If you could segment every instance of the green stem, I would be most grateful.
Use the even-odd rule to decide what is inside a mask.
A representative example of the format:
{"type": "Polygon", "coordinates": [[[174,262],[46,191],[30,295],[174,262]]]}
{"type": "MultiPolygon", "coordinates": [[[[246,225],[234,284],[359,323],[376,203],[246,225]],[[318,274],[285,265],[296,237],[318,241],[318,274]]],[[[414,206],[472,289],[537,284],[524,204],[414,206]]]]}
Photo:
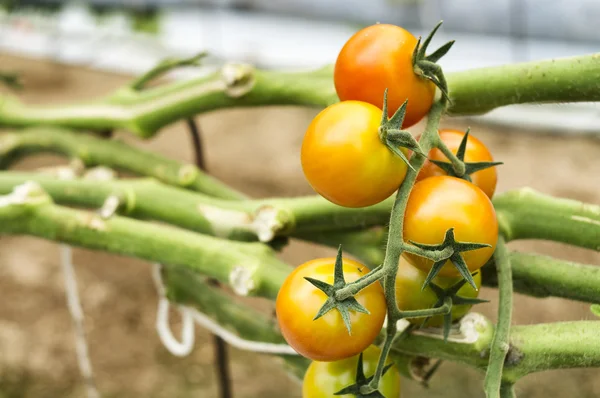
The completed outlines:
{"type": "MultiPolygon", "coordinates": [[[[600,267],[593,265],[581,264],[557,259],[536,254],[515,252],[510,252],[510,260],[513,277],[514,291],[536,297],[558,297],[590,303],[600,303],[600,267]]],[[[499,284],[495,264],[491,263],[482,268],[483,285],[495,287],[499,284]]]]}
{"type": "Polygon", "coordinates": [[[196,166],[169,159],[157,154],[132,147],[124,143],[114,140],[107,140],[84,134],[71,132],[67,130],[46,127],[42,128],[33,128],[18,132],[0,134],[0,167],[7,167],[18,159],[33,153],[50,152],[81,160],[87,166],[96,166],[100,165],[137,174],[155,178],[168,184],[204,193],[207,195],[225,199],[244,199],[245,196],[198,169],[196,166]]]}
{"type": "MultiPolygon", "coordinates": [[[[390,349],[391,343],[395,336],[396,321],[402,319],[403,315],[396,302],[396,289],[395,282],[399,264],[399,260],[404,243],[403,234],[403,226],[404,214],[409,195],[416,180],[417,175],[425,161],[425,157],[416,155],[411,157],[410,162],[411,167],[408,168],[405,178],[397,192],[391,212],[388,238],[383,266],[384,275],[383,284],[386,299],[388,318],[388,331],[393,324],[394,334],[386,333],[386,336],[377,368],[373,378],[369,385],[373,389],[377,389],[383,372],[384,365],[390,349]]],[[[428,153],[434,144],[438,133],[438,125],[445,108],[445,101],[439,101],[434,103],[428,115],[428,121],[424,132],[421,137],[419,144],[424,153],[428,153]]]]}
{"type": "Polygon", "coordinates": [[[514,389],[514,385],[511,383],[502,383],[500,389],[500,398],[516,398],[515,390],[514,389]]]}
{"type": "MultiPolygon", "coordinates": [[[[296,105],[324,107],[338,101],[333,84],[331,66],[312,71],[288,73],[255,69],[247,65],[228,64],[220,71],[202,77],[185,81],[178,81],[137,92],[128,85],[105,98],[94,102],[43,106],[24,105],[13,96],[0,96],[0,126],[28,127],[42,125],[96,130],[127,129],[141,137],[151,137],[168,124],[206,112],[222,108],[273,105],[296,105]]],[[[600,54],[582,56],[476,69],[446,74],[451,101],[448,111],[454,115],[480,114],[505,105],[525,103],[555,103],[600,101],[600,54]]]]}
{"type": "Polygon", "coordinates": [[[184,81],[178,81],[137,92],[128,86],[101,100],[89,103],[67,104],[44,106],[28,106],[9,96],[0,97],[0,126],[27,127],[38,125],[98,130],[115,129],[126,129],[141,137],[146,138],[153,136],[163,127],[171,123],[202,113],[222,108],[267,105],[299,105],[323,107],[338,101],[332,82],[330,67],[312,71],[287,73],[274,71],[259,70],[247,65],[227,64],[220,70],[202,77],[184,81]]]}
{"type": "Polygon", "coordinates": [[[447,75],[451,104],[448,111],[453,115],[463,115],[482,114],[499,107],[513,104],[534,103],[554,103],[600,101],[600,53],[567,58],[554,59],[468,70],[447,75]]]}
{"type": "Polygon", "coordinates": [[[556,198],[539,193],[529,188],[523,188],[518,190],[506,192],[494,198],[493,202],[497,211],[500,231],[507,241],[522,239],[542,239],[560,242],[600,251],[600,206],[588,204],[573,200],[556,198]]]}
{"type": "Polygon", "coordinates": [[[560,322],[544,324],[512,326],[511,335],[511,343],[504,370],[503,377],[505,381],[513,383],[528,374],[551,369],[562,369],[600,367],[600,338],[600,321],[577,321],[575,322],[560,322]]]}
{"type": "Polygon", "coordinates": [[[0,234],[26,234],[73,245],[139,258],[163,264],[186,267],[230,285],[237,293],[245,295],[255,295],[275,299],[281,284],[291,269],[277,259],[275,253],[266,246],[258,243],[244,243],[215,238],[167,226],[148,223],[118,216],[114,216],[109,219],[103,219],[95,214],[54,205],[49,196],[34,183],[18,186],[12,194],[0,197],[0,234]]]}
{"type": "MultiPolygon", "coordinates": [[[[565,369],[591,367],[600,367],[600,341],[597,337],[600,333],[600,321],[575,321],[530,325],[516,325],[512,327],[510,347],[502,377],[505,382],[512,383],[529,374],[552,369],[565,369]]],[[[422,356],[441,359],[468,365],[484,371],[487,365],[490,346],[494,331],[493,325],[481,315],[471,313],[461,321],[459,335],[451,335],[446,344],[438,331],[419,330],[394,343],[393,349],[408,355],[422,356]]]]}
{"type": "Polygon", "coordinates": [[[498,272],[499,290],[498,317],[498,321],[490,349],[490,357],[485,379],[484,384],[487,398],[500,398],[500,389],[504,364],[509,348],[510,330],[512,313],[513,286],[510,257],[504,239],[500,236],[494,255],[495,262],[498,272]]]}
{"type": "Polygon", "coordinates": [[[79,207],[99,208],[109,195],[115,195],[121,199],[120,212],[135,218],[156,220],[199,232],[232,239],[270,241],[273,237],[301,233],[306,236],[315,231],[324,231],[360,227],[366,227],[383,223],[388,216],[389,205],[385,202],[368,208],[352,209],[335,205],[318,196],[237,201],[212,198],[202,194],[172,187],[150,179],[134,180],[99,181],[79,179],[75,180],[60,180],[53,177],[36,173],[0,172],[0,194],[10,193],[14,187],[26,181],[34,181],[40,184],[57,203],[79,207]],[[172,206],[165,206],[166,202],[176,204],[172,206]]]}
{"type": "Polygon", "coordinates": [[[452,307],[452,300],[450,297],[446,297],[442,306],[432,308],[417,310],[400,311],[400,315],[404,318],[424,318],[438,315],[442,315],[447,314],[451,311],[452,307]]]}

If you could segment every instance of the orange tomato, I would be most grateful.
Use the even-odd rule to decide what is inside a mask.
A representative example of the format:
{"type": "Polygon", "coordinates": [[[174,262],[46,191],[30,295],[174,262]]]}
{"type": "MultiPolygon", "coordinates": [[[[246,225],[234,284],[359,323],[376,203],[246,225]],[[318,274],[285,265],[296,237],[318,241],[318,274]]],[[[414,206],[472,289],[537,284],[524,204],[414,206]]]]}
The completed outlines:
{"type": "MultiPolygon", "coordinates": [[[[285,280],[276,298],[276,312],[280,329],[287,342],[299,353],[308,358],[319,361],[334,361],[357,355],[368,347],[378,335],[382,327],[387,309],[382,287],[379,283],[372,284],[353,296],[370,314],[350,311],[351,327],[350,335],[338,310],[334,308],[316,320],[313,319],[327,299],[327,295],[304,278],[310,277],[333,285],[335,258],[322,258],[309,261],[296,268],[285,280]]],[[[351,282],[370,272],[367,267],[354,260],[343,259],[343,269],[346,282],[351,282]]]]}
{"type": "MultiPolygon", "coordinates": [[[[493,162],[493,158],[487,147],[477,138],[469,133],[464,160],[466,162],[493,162]]],[[[490,199],[494,194],[497,182],[497,174],[495,166],[475,172],[471,176],[472,183],[481,188],[490,199]]],[[[444,129],[439,131],[440,138],[451,151],[456,154],[465,133],[458,130],[444,129]]],[[[426,160],[417,178],[417,181],[433,176],[437,176],[446,175],[446,172],[430,161],[426,160]]],[[[428,155],[428,159],[440,161],[449,162],[448,158],[437,148],[433,148],[428,155]]]]}
{"type": "Polygon", "coordinates": [[[427,114],[433,104],[436,87],[432,82],[415,74],[412,62],[412,55],[418,41],[411,33],[400,27],[386,24],[376,24],[363,29],[352,36],[343,47],[337,58],[334,71],[334,80],[336,91],[341,101],[356,100],[367,102],[382,108],[384,91],[388,88],[388,109],[390,118],[406,99],[408,102],[403,127],[408,127],[417,123],[427,114]]]}
{"type": "Polygon", "coordinates": [[[407,167],[403,161],[389,150],[380,140],[378,131],[381,121],[382,111],[375,106],[364,102],[354,101],[345,101],[330,106],[318,114],[309,125],[303,140],[301,152],[301,163],[306,178],[315,191],[331,202],[346,207],[361,207],[373,205],[384,200],[397,190],[406,175],[407,167]]]}
{"type": "MultiPolygon", "coordinates": [[[[428,286],[422,290],[427,274],[422,271],[411,264],[401,255],[398,272],[396,278],[396,299],[399,309],[405,311],[433,308],[437,301],[437,297],[433,290],[428,286]]],[[[450,278],[438,276],[431,281],[442,288],[448,288],[461,281],[463,277],[455,278],[450,278]]],[[[466,315],[472,306],[470,305],[453,305],[451,312],[452,320],[457,321],[466,315]]],[[[467,283],[457,292],[460,297],[474,298],[478,298],[479,290],[474,289],[467,283]]],[[[440,327],[443,325],[443,316],[439,315],[430,318],[427,322],[425,326],[440,327]]],[[[473,278],[478,289],[481,287],[481,273],[477,273],[473,278]]],[[[424,318],[406,318],[409,322],[420,325],[424,320],[424,318]]]]}
{"type": "MultiPolygon", "coordinates": [[[[443,242],[447,229],[454,228],[455,241],[490,244],[491,247],[461,253],[464,260],[469,270],[473,272],[482,267],[493,254],[498,239],[498,227],[495,210],[488,196],[480,189],[468,181],[453,177],[445,176],[435,176],[423,180],[415,184],[407,202],[404,221],[404,240],[425,244],[439,244],[443,242]]],[[[428,273],[433,264],[431,260],[405,252],[403,254],[414,266],[428,273]]],[[[460,276],[456,268],[449,260],[441,269],[439,275],[449,277],[460,276]]]]}

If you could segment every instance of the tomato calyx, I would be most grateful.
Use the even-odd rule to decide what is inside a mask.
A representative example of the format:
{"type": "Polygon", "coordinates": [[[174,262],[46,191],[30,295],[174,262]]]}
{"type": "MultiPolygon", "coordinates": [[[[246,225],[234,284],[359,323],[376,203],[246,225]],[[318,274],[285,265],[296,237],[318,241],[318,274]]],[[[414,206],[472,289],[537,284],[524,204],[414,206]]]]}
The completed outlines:
{"type": "Polygon", "coordinates": [[[454,228],[451,228],[446,231],[444,239],[441,244],[423,244],[409,241],[410,244],[421,250],[414,250],[409,247],[405,248],[406,251],[432,260],[434,263],[423,284],[422,290],[426,288],[437,275],[448,259],[449,259],[466,281],[476,290],[478,290],[474,280],[461,254],[459,253],[483,248],[492,247],[488,244],[467,242],[456,242],[454,234],[454,228]]]}
{"type": "MultiPolygon", "coordinates": [[[[445,289],[432,282],[428,285],[437,296],[437,300],[433,308],[441,306],[450,299],[452,305],[472,305],[489,302],[489,300],[475,298],[465,297],[458,295],[459,290],[467,283],[467,279],[462,279],[450,287],[445,289]]],[[[443,331],[444,341],[448,340],[450,330],[452,323],[452,316],[451,312],[449,312],[443,316],[443,331]]],[[[424,326],[431,317],[426,317],[421,326],[424,326]]],[[[471,276],[475,276],[478,272],[474,272],[471,276]]]]}
{"type": "Polygon", "coordinates": [[[388,118],[388,90],[386,87],[384,94],[382,114],[382,118],[379,129],[379,136],[382,143],[397,156],[401,158],[408,167],[415,171],[414,167],[410,163],[404,152],[401,151],[400,148],[406,148],[425,157],[426,155],[422,150],[417,140],[413,137],[411,133],[401,128],[405,117],[408,99],[401,105],[391,118],[388,118]]]}
{"type": "Polygon", "coordinates": [[[309,282],[326,294],[328,298],[313,319],[315,321],[333,309],[338,309],[350,336],[351,334],[351,329],[350,310],[354,311],[369,314],[369,311],[363,306],[352,296],[346,298],[342,300],[336,299],[336,292],[348,285],[345,281],[343,270],[342,247],[340,244],[337,255],[334,270],[334,281],[333,286],[327,283],[310,277],[303,277],[309,282]]]}
{"type": "MultiPolygon", "coordinates": [[[[358,398],[386,398],[377,389],[373,389],[370,384],[374,377],[374,375],[367,377],[365,376],[363,366],[363,353],[360,353],[357,366],[356,377],[356,383],[352,385],[348,386],[337,392],[333,395],[352,395],[358,398]]],[[[382,376],[390,369],[393,367],[393,363],[390,363],[383,368],[382,376]]]]}
{"type": "Polygon", "coordinates": [[[421,44],[421,37],[419,37],[412,55],[412,62],[415,73],[423,78],[427,79],[434,83],[440,90],[445,99],[450,103],[447,84],[441,68],[437,63],[450,49],[453,45],[455,41],[453,40],[448,42],[440,47],[431,54],[426,56],[427,49],[436,32],[442,24],[441,20],[434,28],[421,44]]]}
{"type": "MultiPolygon", "coordinates": [[[[503,162],[466,162],[464,161],[470,128],[468,129],[462,139],[456,154],[457,155],[449,157],[452,162],[447,162],[430,159],[430,161],[443,170],[449,175],[454,177],[461,178],[472,183],[471,174],[485,169],[503,164],[503,162]]],[[[440,139],[437,146],[446,154],[450,151],[440,139]]]]}

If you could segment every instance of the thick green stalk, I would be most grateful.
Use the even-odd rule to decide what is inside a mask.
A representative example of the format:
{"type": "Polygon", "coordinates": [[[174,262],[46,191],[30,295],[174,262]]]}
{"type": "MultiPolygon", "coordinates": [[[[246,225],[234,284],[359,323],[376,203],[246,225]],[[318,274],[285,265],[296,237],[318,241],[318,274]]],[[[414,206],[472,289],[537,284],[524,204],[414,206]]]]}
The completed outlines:
{"type": "Polygon", "coordinates": [[[503,383],[501,384],[500,393],[500,398],[516,398],[516,394],[514,389],[514,385],[511,383],[503,383]]]}
{"type": "MultiPolygon", "coordinates": [[[[275,105],[296,105],[324,107],[338,101],[333,84],[331,65],[318,70],[289,73],[259,70],[246,65],[229,64],[216,73],[185,81],[178,81],[141,91],[137,91],[127,86],[96,102],[41,106],[25,105],[13,96],[0,96],[0,126],[29,127],[37,125],[57,126],[81,129],[103,130],[124,128],[141,137],[151,137],[167,124],[213,110],[232,107],[275,105]]],[[[522,103],[553,103],[600,101],[600,54],[593,54],[569,58],[544,60],[526,63],[469,70],[446,75],[451,101],[448,111],[454,115],[480,114],[501,106],[522,103]]]]}
{"type": "Polygon", "coordinates": [[[53,204],[49,196],[36,183],[29,183],[17,187],[12,194],[0,197],[0,234],[25,234],[82,247],[135,257],[163,264],[186,267],[232,286],[235,291],[244,295],[255,295],[274,299],[282,282],[290,271],[290,267],[278,260],[274,252],[266,246],[258,243],[244,243],[215,238],[175,228],[170,226],[148,223],[117,216],[106,219],[89,212],[70,209],[53,204]]]}
{"type": "MultiPolygon", "coordinates": [[[[537,254],[514,252],[510,252],[510,259],[515,292],[537,297],[558,297],[590,303],[600,303],[600,267],[596,265],[581,264],[557,259],[537,254]]],[[[483,285],[495,287],[499,284],[494,262],[482,268],[483,285]]]]}
{"type": "Polygon", "coordinates": [[[116,140],[105,140],[86,134],[76,133],[63,129],[45,127],[43,128],[33,128],[18,132],[0,134],[0,166],[5,168],[20,158],[33,153],[48,152],[64,155],[70,158],[81,160],[85,166],[96,166],[100,165],[137,174],[155,178],[168,184],[204,193],[210,196],[226,199],[245,199],[244,195],[199,170],[196,166],[169,159],[163,156],[136,148],[116,140]]]}
{"type": "MultiPolygon", "coordinates": [[[[600,367],[600,341],[597,337],[600,333],[600,321],[574,321],[532,325],[514,325],[511,330],[510,346],[502,378],[504,382],[515,383],[518,379],[533,373],[547,370],[592,367],[600,367]]],[[[414,332],[394,344],[393,349],[409,355],[433,357],[468,365],[482,370],[486,369],[494,327],[487,319],[480,315],[472,313],[461,321],[460,326],[462,333],[458,335],[452,334],[446,344],[439,332],[430,332],[426,329],[414,332]]]]}
{"type": "Polygon", "coordinates": [[[331,66],[313,71],[289,73],[258,70],[248,65],[228,64],[218,71],[202,77],[184,81],[176,81],[169,84],[137,91],[128,86],[121,89],[101,100],[89,103],[67,104],[44,106],[28,106],[20,103],[15,97],[0,97],[0,126],[28,127],[38,125],[57,126],[79,129],[103,130],[108,129],[126,129],[139,136],[146,138],[152,136],[163,127],[178,120],[185,119],[204,112],[230,107],[274,105],[299,105],[323,107],[338,101],[332,82],[331,66]]]}
{"type": "Polygon", "coordinates": [[[501,383],[504,364],[509,348],[510,331],[512,315],[513,297],[513,284],[510,257],[503,237],[499,237],[497,246],[494,255],[495,264],[498,271],[499,290],[498,309],[498,320],[491,345],[490,350],[490,356],[484,384],[484,388],[487,398],[500,398],[501,383]]]}
{"type": "Polygon", "coordinates": [[[202,194],[166,185],[151,179],[133,180],[99,181],[79,179],[75,180],[60,180],[53,177],[36,173],[0,172],[0,194],[10,193],[14,187],[26,181],[34,181],[40,184],[57,203],[79,207],[99,208],[109,195],[116,195],[121,201],[120,212],[135,218],[156,220],[199,232],[240,240],[253,240],[270,241],[274,236],[300,233],[307,235],[314,231],[323,231],[372,226],[383,223],[389,216],[387,202],[363,209],[351,209],[335,205],[318,196],[237,201],[212,198],[202,194]]]}
{"type": "Polygon", "coordinates": [[[504,380],[513,383],[525,375],[550,369],[561,369],[595,367],[600,367],[600,338],[600,321],[577,321],[575,322],[560,322],[545,324],[512,326],[511,335],[511,344],[505,365],[503,376],[504,380]]]}
{"type": "Polygon", "coordinates": [[[539,193],[529,188],[523,188],[518,190],[506,192],[494,198],[493,202],[498,214],[499,225],[500,231],[507,241],[522,239],[542,239],[560,242],[600,251],[600,206],[588,204],[573,200],[556,198],[539,193]]]}
{"type": "Polygon", "coordinates": [[[600,101],[600,53],[589,55],[499,66],[468,70],[447,75],[451,103],[448,112],[453,115],[465,115],[482,114],[499,107],[513,104],[534,103],[556,103],[592,101],[600,101]]]}

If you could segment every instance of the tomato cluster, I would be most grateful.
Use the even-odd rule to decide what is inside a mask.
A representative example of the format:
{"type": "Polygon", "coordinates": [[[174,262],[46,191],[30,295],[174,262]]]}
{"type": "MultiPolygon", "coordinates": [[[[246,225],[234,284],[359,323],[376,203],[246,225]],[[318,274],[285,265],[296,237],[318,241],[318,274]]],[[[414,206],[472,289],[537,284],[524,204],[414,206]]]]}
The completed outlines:
{"type": "MultiPolygon", "coordinates": [[[[349,39],[338,56],[334,75],[335,87],[341,101],[321,111],[309,125],[302,144],[301,159],[304,174],[314,190],[329,201],[344,207],[367,207],[381,202],[398,190],[408,172],[407,157],[428,155],[406,202],[403,225],[403,240],[423,250],[433,250],[441,245],[452,245],[454,255],[435,262],[421,255],[404,251],[400,258],[396,281],[396,304],[401,311],[428,309],[440,304],[440,291],[446,289],[471,304],[481,286],[481,275],[476,271],[488,261],[494,251],[498,235],[496,215],[490,199],[495,191],[497,177],[490,151],[477,138],[455,130],[440,130],[437,145],[445,150],[434,148],[428,154],[412,153],[402,145],[391,145],[386,135],[391,128],[397,133],[421,120],[432,107],[436,88],[431,79],[418,72],[415,59],[420,41],[404,29],[393,25],[378,24],[361,30],[349,39]],[[453,168],[458,160],[465,165],[465,173],[453,168]],[[397,127],[389,127],[394,119],[397,127]]],[[[303,397],[333,397],[335,393],[357,382],[357,377],[365,377],[357,368],[358,355],[362,352],[362,368],[367,376],[374,372],[379,351],[372,345],[382,328],[387,310],[386,298],[380,282],[373,283],[347,299],[335,296],[336,290],[366,275],[370,270],[354,260],[342,259],[340,251],[338,258],[315,259],[299,266],[286,279],[277,297],[276,310],[280,329],[287,342],[300,354],[313,360],[305,376],[303,397]]],[[[379,391],[386,397],[399,397],[398,372],[394,369],[382,378],[379,391]]],[[[451,319],[456,322],[470,310],[470,304],[452,306],[451,319]]],[[[424,325],[438,327],[445,323],[442,315],[425,320],[424,325]]],[[[422,324],[424,319],[408,319],[414,323],[422,324]]]]}

